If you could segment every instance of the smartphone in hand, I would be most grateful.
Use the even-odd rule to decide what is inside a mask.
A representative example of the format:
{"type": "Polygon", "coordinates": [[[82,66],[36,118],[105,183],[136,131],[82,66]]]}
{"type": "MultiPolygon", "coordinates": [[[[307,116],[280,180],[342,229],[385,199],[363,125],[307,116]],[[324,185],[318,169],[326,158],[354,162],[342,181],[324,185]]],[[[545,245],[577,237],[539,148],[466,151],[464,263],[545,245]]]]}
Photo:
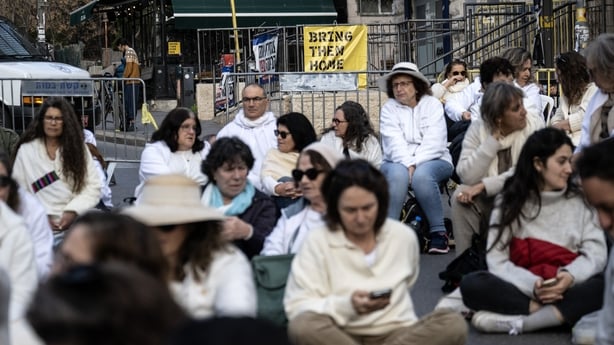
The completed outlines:
{"type": "Polygon", "coordinates": [[[542,287],[549,287],[553,286],[557,284],[558,280],[557,278],[549,278],[551,279],[544,280],[542,283],[542,287]]]}
{"type": "Polygon", "coordinates": [[[389,289],[376,290],[369,293],[369,298],[371,299],[375,299],[388,298],[391,296],[392,290],[393,289],[387,288],[389,289]]]}

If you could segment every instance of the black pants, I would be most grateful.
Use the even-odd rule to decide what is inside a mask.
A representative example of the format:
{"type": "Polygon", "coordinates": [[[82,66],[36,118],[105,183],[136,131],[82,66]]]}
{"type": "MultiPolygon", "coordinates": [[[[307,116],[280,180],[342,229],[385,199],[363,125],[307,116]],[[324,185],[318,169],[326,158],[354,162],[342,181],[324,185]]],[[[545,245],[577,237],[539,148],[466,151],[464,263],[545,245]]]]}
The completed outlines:
{"type": "MultiPolygon", "coordinates": [[[[477,271],[463,277],[460,286],[464,304],[472,310],[484,310],[507,315],[529,315],[529,305],[531,298],[522,293],[517,287],[487,271],[477,271]]],[[[563,299],[553,304],[561,313],[566,323],[573,326],[582,316],[600,309],[603,304],[604,276],[600,273],[581,283],[573,285],[563,294],[563,299]]]]}

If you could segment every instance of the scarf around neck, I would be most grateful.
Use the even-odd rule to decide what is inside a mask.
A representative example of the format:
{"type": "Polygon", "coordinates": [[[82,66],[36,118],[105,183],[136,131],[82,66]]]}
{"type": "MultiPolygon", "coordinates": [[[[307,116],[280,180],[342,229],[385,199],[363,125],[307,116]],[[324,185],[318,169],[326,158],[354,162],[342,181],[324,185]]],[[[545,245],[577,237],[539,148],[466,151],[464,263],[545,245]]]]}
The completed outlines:
{"type": "Polygon", "coordinates": [[[236,216],[242,214],[252,203],[253,198],[255,194],[255,188],[248,179],[245,187],[241,193],[234,197],[229,205],[224,205],[222,194],[216,184],[212,183],[206,189],[203,196],[203,200],[207,206],[210,206],[223,211],[225,216],[236,216]]]}

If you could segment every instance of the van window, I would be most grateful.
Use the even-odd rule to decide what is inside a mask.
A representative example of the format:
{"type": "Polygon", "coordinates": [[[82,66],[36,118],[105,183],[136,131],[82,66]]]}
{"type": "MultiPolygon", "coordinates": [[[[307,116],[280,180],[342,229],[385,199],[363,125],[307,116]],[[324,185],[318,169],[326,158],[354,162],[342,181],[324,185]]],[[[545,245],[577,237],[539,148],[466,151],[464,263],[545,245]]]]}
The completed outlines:
{"type": "Polygon", "coordinates": [[[25,59],[29,60],[38,57],[40,60],[41,55],[37,53],[36,49],[17,32],[11,25],[4,21],[0,20],[0,57],[4,60],[13,58],[21,60],[25,59]]]}

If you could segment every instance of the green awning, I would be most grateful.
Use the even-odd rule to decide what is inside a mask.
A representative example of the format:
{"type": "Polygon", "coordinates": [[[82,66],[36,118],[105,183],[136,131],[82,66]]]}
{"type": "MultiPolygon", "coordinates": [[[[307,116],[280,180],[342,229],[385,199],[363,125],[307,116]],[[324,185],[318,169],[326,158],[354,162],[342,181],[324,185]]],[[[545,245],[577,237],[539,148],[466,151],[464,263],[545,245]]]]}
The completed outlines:
{"type": "MultiPolygon", "coordinates": [[[[280,26],[324,24],[333,24],[338,16],[332,0],[235,0],[237,27],[280,26]]],[[[229,0],[172,0],[173,9],[175,20],[175,28],[182,29],[209,28],[232,28],[232,14],[229,0]]]]}
{"type": "Polygon", "coordinates": [[[70,25],[73,26],[77,25],[89,19],[93,16],[93,11],[99,0],[93,0],[87,4],[75,10],[70,13],[70,25]]]}

